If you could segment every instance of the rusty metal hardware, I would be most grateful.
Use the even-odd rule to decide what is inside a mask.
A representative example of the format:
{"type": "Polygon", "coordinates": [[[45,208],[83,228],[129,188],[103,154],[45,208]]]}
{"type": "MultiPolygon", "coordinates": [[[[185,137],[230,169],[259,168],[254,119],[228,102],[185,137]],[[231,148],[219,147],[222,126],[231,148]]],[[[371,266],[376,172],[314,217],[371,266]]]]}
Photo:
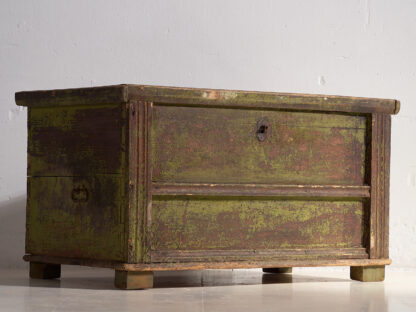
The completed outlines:
{"type": "Polygon", "coordinates": [[[84,186],[77,186],[72,190],[71,197],[74,202],[87,202],[89,196],[87,188],[84,186]]]}
{"type": "Polygon", "coordinates": [[[266,118],[264,117],[263,117],[258,120],[257,125],[256,136],[259,141],[262,142],[267,138],[269,132],[270,132],[269,128],[270,128],[269,124],[266,118]]]}

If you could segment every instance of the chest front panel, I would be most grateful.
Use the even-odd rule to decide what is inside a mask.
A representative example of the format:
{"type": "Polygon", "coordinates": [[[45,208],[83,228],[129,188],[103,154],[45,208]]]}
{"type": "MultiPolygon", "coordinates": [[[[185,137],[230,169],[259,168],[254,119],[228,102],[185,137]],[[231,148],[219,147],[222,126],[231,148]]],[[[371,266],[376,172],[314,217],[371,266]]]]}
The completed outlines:
{"type": "Polygon", "coordinates": [[[365,250],[367,234],[365,228],[368,221],[368,187],[366,183],[368,148],[368,117],[364,115],[353,115],[317,112],[190,107],[161,105],[156,103],[151,111],[150,150],[152,193],[150,215],[148,227],[152,262],[159,262],[213,259],[221,255],[225,259],[236,257],[243,259],[265,251],[269,257],[278,254],[285,250],[340,250],[341,257],[367,257],[365,250]]]}
{"type": "Polygon", "coordinates": [[[155,106],[152,113],[153,118],[151,134],[152,178],[154,182],[211,183],[304,184],[354,185],[364,185],[366,117],[318,113],[210,108],[155,106]],[[260,137],[262,130],[264,137],[260,137]]]}

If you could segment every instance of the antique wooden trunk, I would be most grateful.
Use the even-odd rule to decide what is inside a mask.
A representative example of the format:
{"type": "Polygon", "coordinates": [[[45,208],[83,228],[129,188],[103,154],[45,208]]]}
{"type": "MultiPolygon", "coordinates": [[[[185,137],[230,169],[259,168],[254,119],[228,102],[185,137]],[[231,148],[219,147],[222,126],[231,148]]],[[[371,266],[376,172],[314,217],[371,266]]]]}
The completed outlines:
{"type": "Polygon", "coordinates": [[[351,266],[351,278],[366,281],[384,280],[384,265],[390,264],[388,248],[389,174],[390,150],[390,115],[399,112],[399,102],[395,100],[330,96],[161,87],[134,85],[119,85],[102,87],[16,93],[16,104],[28,107],[28,187],[25,260],[30,262],[30,275],[34,278],[59,278],[61,263],[115,268],[115,286],[122,288],[147,288],[153,286],[153,271],[222,268],[263,268],[266,273],[290,272],[291,267],[312,266],[351,266]]]}

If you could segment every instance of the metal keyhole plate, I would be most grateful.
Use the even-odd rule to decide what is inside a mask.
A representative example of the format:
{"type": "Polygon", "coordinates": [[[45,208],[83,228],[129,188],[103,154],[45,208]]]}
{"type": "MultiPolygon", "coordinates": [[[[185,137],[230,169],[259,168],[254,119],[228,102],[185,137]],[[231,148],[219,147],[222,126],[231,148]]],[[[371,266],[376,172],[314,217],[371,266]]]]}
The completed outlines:
{"type": "Polygon", "coordinates": [[[263,117],[259,119],[257,123],[256,134],[257,139],[261,142],[263,142],[267,137],[270,130],[269,128],[269,124],[266,119],[266,118],[263,117]]]}

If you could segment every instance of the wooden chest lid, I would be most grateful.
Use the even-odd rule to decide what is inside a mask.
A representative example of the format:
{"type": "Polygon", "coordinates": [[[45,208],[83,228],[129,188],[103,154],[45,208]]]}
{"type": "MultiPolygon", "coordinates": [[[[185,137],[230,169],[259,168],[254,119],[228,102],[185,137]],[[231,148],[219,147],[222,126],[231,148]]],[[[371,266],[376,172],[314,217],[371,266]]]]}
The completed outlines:
{"type": "Polygon", "coordinates": [[[185,106],[201,106],[272,109],[344,112],[398,114],[400,107],[400,101],[392,99],[385,99],[343,96],[264,92],[245,91],[214,89],[184,88],[124,84],[119,85],[83,88],[17,92],[15,96],[16,104],[21,106],[36,107],[105,104],[120,104],[133,100],[170,104],[179,104],[185,106]]]}

